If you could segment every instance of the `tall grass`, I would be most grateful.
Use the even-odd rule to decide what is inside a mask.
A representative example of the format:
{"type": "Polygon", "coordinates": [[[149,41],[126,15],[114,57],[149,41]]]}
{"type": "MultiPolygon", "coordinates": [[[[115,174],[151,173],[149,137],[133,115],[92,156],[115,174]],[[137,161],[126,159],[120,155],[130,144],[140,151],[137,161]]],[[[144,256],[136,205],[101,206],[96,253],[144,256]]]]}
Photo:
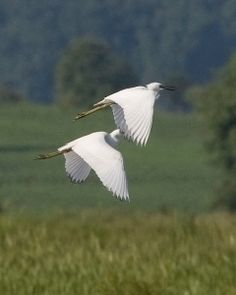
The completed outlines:
{"type": "Polygon", "coordinates": [[[15,294],[20,295],[54,295],[89,294],[102,295],[107,294],[141,295],[152,294],[175,295],[204,295],[213,294],[232,295],[236,294],[236,284],[235,280],[236,270],[236,217],[223,214],[217,214],[209,216],[190,217],[175,215],[162,215],[139,213],[129,215],[105,210],[100,212],[86,211],[77,215],[58,215],[50,218],[0,217],[0,294],[9,295],[15,294]]]}

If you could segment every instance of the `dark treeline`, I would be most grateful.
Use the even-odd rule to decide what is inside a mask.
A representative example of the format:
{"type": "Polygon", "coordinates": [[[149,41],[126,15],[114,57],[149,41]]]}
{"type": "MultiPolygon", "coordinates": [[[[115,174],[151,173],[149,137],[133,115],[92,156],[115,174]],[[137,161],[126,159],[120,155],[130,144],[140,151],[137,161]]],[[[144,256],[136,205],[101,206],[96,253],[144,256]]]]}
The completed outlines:
{"type": "Polygon", "coordinates": [[[236,49],[236,38],[235,34],[236,20],[236,0],[227,0],[223,1],[215,0],[181,0],[177,1],[157,0],[140,1],[136,0],[85,0],[72,0],[68,1],[54,0],[28,1],[0,0],[0,83],[15,89],[31,99],[39,101],[49,101],[53,99],[54,93],[54,86],[55,66],[58,62],[65,47],[75,38],[87,36],[105,41],[117,52],[128,59],[140,75],[141,81],[162,80],[180,76],[196,82],[206,81],[214,69],[226,62],[230,55],[236,49]]]}

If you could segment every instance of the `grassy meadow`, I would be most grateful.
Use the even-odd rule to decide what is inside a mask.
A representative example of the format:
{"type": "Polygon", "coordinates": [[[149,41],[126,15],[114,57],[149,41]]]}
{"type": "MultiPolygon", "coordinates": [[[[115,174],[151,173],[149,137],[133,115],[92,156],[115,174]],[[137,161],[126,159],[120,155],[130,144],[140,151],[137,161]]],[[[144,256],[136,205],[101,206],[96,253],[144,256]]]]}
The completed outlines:
{"type": "Polygon", "coordinates": [[[48,213],[54,211],[77,210],[94,207],[98,208],[117,208],[123,211],[138,210],[152,211],[177,209],[185,212],[196,213],[206,211],[210,208],[214,197],[213,190],[217,182],[218,172],[210,165],[202,144],[204,135],[198,117],[190,115],[156,112],[154,124],[150,139],[146,147],[140,148],[129,142],[124,142],[118,147],[123,153],[128,180],[131,203],[118,202],[100,183],[98,178],[94,175],[89,176],[88,180],[81,185],[70,183],[64,169],[64,157],[43,161],[32,160],[40,153],[51,151],[71,140],[91,132],[104,130],[111,131],[115,128],[110,111],[98,113],[77,122],[72,122],[77,110],[59,109],[54,107],[18,104],[14,106],[2,106],[0,110],[1,121],[0,128],[1,135],[0,152],[0,180],[0,202],[4,210],[8,212],[48,213]]]}
{"type": "Polygon", "coordinates": [[[206,295],[213,294],[232,295],[236,294],[236,217],[224,214],[206,215],[191,217],[189,215],[132,213],[132,215],[122,214],[104,210],[100,211],[84,211],[78,215],[60,215],[44,218],[9,217],[3,216],[0,220],[0,294],[34,295],[69,295],[73,294],[94,295],[116,294],[133,295],[150,295],[154,294],[175,295],[206,295]]]}
{"type": "Polygon", "coordinates": [[[121,202],[114,198],[101,184],[94,174],[82,185],[72,184],[64,172],[64,157],[43,161],[33,160],[39,153],[51,151],[70,140],[94,131],[106,130],[111,131],[115,128],[110,112],[102,112],[78,122],[72,120],[77,110],[65,110],[54,107],[19,104],[15,106],[2,106],[0,110],[1,125],[0,164],[0,202],[2,209],[0,216],[0,294],[9,295],[71,295],[76,294],[103,295],[107,294],[148,295],[158,294],[169,295],[232,295],[236,294],[236,216],[210,212],[214,197],[213,191],[220,173],[210,164],[202,145],[204,135],[199,119],[194,115],[156,113],[154,125],[147,147],[143,148],[137,147],[129,142],[122,142],[119,148],[123,153],[129,184],[130,202],[121,202]]]}

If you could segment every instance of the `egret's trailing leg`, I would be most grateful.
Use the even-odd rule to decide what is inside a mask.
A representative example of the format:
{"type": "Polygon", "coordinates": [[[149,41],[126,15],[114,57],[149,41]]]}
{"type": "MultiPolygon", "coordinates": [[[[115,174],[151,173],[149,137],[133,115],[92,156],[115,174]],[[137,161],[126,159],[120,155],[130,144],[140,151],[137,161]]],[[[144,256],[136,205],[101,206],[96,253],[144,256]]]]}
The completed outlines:
{"type": "Polygon", "coordinates": [[[62,154],[67,153],[71,151],[71,149],[66,149],[62,151],[57,151],[48,153],[46,154],[42,154],[38,155],[35,159],[41,160],[44,159],[49,159],[53,157],[59,156],[60,155],[64,155],[62,154]]]}
{"type": "Polygon", "coordinates": [[[112,102],[108,102],[100,104],[101,103],[93,105],[95,106],[95,107],[87,111],[79,113],[78,114],[75,118],[75,120],[77,120],[85,117],[95,112],[105,108],[115,103],[111,101],[112,102]]]}

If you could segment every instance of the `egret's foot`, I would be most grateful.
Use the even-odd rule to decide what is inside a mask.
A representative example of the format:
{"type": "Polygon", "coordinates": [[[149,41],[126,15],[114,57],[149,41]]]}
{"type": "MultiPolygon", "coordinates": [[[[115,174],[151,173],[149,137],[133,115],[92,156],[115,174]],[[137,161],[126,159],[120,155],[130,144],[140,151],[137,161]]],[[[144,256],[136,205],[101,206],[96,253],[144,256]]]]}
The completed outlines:
{"type": "Polygon", "coordinates": [[[89,110],[84,112],[78,113],[74,120],[77,120],[85,117],[93,113],[103,109],[111,105],[112,104],[114,103],[112,102],[106,102],[108,103],[104,103],[97,105],[93,108],[89,110]]]}
{"type": "Polygon", "coordinates": [[[71,151],[71,148],[67,148],[69,149],[66,149],[62,151],[57,151],[45,154],[40,154],[34,159],[36,160],[40,160],[47,159],[61,155],[62,155],[71,151]]]}
{"type": "Polygon", "coordinates": [[[37,160],[45,159],[49,158],[46,154],[40,154],[33,159],[37,160]]]}
{"type": "Polygon", "coordinates": [[[54,151],[56,152],[52,152],[47,154],[39,154],[35,159],[37,160],[48,159],[62,154],[62,152],[58,151],[54,151]]]}
{"type": "Polygon", "coordinates": [[[78,113],[76,117],[73,119],[76,120],[80,119],[86,116],[87,114],[87,112],[80,112],[82,113],[78,113]]]}

